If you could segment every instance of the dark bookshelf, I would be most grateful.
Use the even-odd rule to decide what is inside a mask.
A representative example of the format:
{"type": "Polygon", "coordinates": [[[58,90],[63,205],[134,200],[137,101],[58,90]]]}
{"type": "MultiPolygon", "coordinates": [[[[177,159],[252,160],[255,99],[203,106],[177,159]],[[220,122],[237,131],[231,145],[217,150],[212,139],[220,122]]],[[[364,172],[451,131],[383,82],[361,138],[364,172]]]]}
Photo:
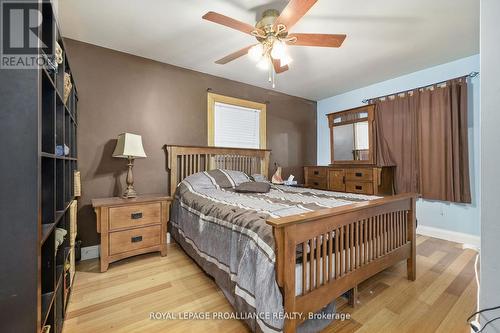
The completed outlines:
{"type": "Polygon", "coordinates": [[[12,156],[9,162],[0,164],[0,172],[8,178],[0,193],[0,201],[8,203],[1,211],[3,229],[0,235],[0,241],[6,250],[1,255],[3,269],[0,275],[0,303],[5,311],[0,312],[0,325],[5,332],[40,332],[45,325],[50,325],[50,333],[61,333],[67,305],[71,292],[71,287],[67,269],[70,251],[70,205],[74,198],[74,172],[77,168],[77,111],[78,95],[63,40],[50,1],[41,1],[38,6],[42,13],[41,22],[38,28],[38,35],[48,49],[38,51],[40,56],[54,57],[57,41],[63,52],[63,61],[55,69],[48,66],[30,69],[0,69],[0,101],[2,108],[0,116],[0,131],[3,141],[10,143],[2,148],[2,156],[12,156]],[[72,88],[65,101],[64,82],[65,72],[71,75],[72,88]],[[64,229],[67,233],[62,243],[56,247],[56,229],[64,229]]]}

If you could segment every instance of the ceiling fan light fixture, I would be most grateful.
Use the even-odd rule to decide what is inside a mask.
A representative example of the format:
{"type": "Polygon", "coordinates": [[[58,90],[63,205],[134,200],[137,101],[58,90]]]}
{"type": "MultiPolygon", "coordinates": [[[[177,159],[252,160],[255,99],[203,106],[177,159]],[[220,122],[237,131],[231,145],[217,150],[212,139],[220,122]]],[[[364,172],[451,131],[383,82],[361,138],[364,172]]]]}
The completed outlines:
{"type": "Polygon", "coordinates": [[[270,66],[270,62],[268,58],[269,57],[261,57],[257,64],[257,68],[261,69],[262,70],[269,70],[270,66]]]}
{"type": "Polygon", "coordinates": [[[263,51],[263,45],[259,43],[251,47],[248,52],[249,57],[254,61],[258,61],[262,59],[263,51]]]}
{"type": "Polygon", "coordinates": [[[273,59],[279,59],[281,60],[282,58],[287,56],[286,53],[286,48],[284,43],[278,40],[277,40],[275,41],[274,41],[271,52],[271,55],[273,59]]]}

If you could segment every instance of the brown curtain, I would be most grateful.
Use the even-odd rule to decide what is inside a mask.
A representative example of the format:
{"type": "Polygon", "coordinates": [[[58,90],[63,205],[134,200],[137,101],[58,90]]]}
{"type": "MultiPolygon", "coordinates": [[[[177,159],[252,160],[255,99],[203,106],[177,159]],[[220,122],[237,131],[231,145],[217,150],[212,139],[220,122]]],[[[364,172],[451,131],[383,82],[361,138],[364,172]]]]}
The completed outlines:
{"type": "Polygon", "coordinates": [[[447,81],[445,85],[437,86],[408,92],[393,98],[386,98],[373,101],[376,105],[375,115],[376,119],[377,163],[382,166],[395,166],[395,193],[416,192],[421,194],[422,198],[467,203],[471,202],[469,179],[467,110],[467,87],[466,78],[447,81]]]}
{"type": "Polygon", "coordinates": [[[395,166],[394,184],[396,193],[414,192],[418,194],[419,190],[418,170],[419,168],[417,139],[418,135],[417,120],[418,98],[414,94],[406,93],[404,97],[399,97],[391,99],[380,100],[376,102],[375,116],[376,132],[375,130],[376,146],[376,156],[377,164],[381,166],[395,166]]]}
{"type": "Polygon", "coordinates": [[[467,84],[465,79],[450,80],[444,87],[435,87],[431,90],[425,89],[419,93],[419,145],[420,167],[420,192],[424,198],[456,202],[471,203],[469,180],[468,140],[467,107],[467,84]]]}

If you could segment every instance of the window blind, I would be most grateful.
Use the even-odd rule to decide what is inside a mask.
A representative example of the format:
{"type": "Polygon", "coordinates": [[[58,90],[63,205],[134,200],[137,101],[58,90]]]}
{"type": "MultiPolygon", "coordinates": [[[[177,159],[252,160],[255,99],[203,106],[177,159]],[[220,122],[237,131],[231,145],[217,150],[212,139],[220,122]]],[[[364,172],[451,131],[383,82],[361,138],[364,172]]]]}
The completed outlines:
{"type": "Polygon", "coordinates": [[[260,148],[260,110],[242,107],[216,102],[214,107],[215,119],[215,123],[214,140],[215,146],[245,148],[260,148]]]}

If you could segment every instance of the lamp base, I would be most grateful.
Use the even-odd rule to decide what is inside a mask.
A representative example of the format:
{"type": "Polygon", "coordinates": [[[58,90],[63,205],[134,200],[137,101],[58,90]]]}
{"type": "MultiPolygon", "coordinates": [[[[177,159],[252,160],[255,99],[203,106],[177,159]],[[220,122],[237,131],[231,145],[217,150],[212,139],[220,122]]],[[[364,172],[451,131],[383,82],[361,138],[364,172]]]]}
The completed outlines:
{"type": "Polygon", "coordinates": [[[127,178],[126,179],[127,187],[122,196],[124,198],[133,198],[137,197],[137,193],[134,188],[133,184],[134,182],[132,170],[133,170],[134,160],[132,157],[129,157],[127,166],[128,166],[127,178]]]}
{"type": "Polygon", "coordinates": [[[131,188],[127,188],[122,195],[122,198],[128,199],[129,198],[135,198],[137,197],[137,193],[132,186],[131,188]]]}

